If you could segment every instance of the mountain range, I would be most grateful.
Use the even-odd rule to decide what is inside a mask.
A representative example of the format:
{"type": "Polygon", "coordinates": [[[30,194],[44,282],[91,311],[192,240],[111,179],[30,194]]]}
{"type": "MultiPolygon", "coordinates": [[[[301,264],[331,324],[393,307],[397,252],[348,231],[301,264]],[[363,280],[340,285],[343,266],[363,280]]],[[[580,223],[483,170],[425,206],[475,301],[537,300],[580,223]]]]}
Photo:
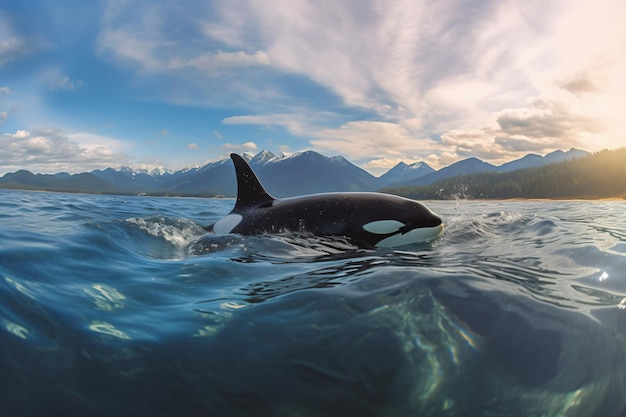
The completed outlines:
{"type": "MultiPolygon", "coordinates": [[[[531,154],[499,166],[493,165],[476,158],[466,159],[436,171],[423,161],[408,165],[401,162],[380,177],[376,177],[351,163],[342,156],[327,157],[313,151],[277,155],[265,150],[255,155],[243,154],[269,193],[277,197],[283,197],[322,192],[373,191],[388,187],[428,185],[455,176],[483,172],[506,172],[541,166],[589,155],[586,151],[571,149],[567,152],[556,151],[544,156],[531,154]]],[[[186,169],[173,172],[165,169],[137,170],[125,167],[116,169],[110,168],[72,175],[66,173],[50,174],[36,174],[23,170],[7,174],[0,178],[0,188],[111,194],[137,194],[183,196],[236,196],[236,178],[230,158],[209,163],[199,168],[186,169]]]]}

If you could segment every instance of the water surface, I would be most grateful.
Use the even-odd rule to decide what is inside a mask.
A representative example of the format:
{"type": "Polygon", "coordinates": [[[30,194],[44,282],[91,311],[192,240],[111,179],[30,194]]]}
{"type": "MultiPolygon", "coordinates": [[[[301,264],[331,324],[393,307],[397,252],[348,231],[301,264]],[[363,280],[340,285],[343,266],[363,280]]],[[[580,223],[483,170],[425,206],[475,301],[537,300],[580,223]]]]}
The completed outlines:
{"type": "Polygon", "coordinates": [[[234,200],[130,197],[0,191],[0,400],[4,416],[46,415],[259,416],[626,416],[626,202],[493,202],[441,201],[425,203],[444,219],[446,231],[435,243],[389,250],[363,250],[342,239],[324,239],[294,235],[254,237],[206,235],[202,228],[231,211],[234,200]]]}

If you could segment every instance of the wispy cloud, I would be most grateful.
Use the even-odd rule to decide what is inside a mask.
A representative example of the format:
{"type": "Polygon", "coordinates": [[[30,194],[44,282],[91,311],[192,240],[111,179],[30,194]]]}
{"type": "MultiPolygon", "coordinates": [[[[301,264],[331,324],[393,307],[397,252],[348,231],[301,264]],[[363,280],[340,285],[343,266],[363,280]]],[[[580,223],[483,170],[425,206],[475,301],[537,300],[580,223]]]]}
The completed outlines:
{"type": "Polygon", "coordinates": [[[215,72],[222,69],[263,65],[269,65],[269,57],[265,52],[261,51],[251,54],[249,54],[243,51],[229,52],[218,51],[217,53],[204,53],[196,57],[188,58],[176,57],[168,62],[168,69],[178,69],[193,68],[210,72],[215,72]]]}
{"type": "Polygon", "coordinates": [[[345,154],[350,154],[360,159],[372,158],[382,154],[393,156],[409,156],[415,151],[416,139],[408,130],[396,123],[369,121],[355,121],[346,123],[338,128],[325,129],[315,133],[320,138],[310,141],[313,145],[321,149],[338,152],[345,154]]]}
{"type": "Polygon", "coordinates": [[[4,10],[12,8],[3,6],[0,10],[0,69],[12,65],[32,56],[43,49],[47,48],[47,42],[41,37],[34,33],[31,33],[27,25],[17,24],[11,18],[11,14],[4,10]]]}
{"type": "Polygon", "coordinates": [[[251,142],[246,142],[241,144],[225,143],[220,148],[225,152],[255,152],[259,149],[255,142],[249,141],[251,142]]]}
{"type": "Polygon", "coordinates": [[[48,89],[55,91],[74,91],[80,89],[83,85],[83,80],[72,80],[68,75],[63,75],[61,76],[53,76],[48,79],[48,89]]]}
{"type": "Polygon", "coordinates": [[[229,125],[245,124],[254,125],[260,125],[268,127],[280,127],[284,128],[291,133],[298,136],[303,136],[312,133],[314,119],[312,115],[310,120],[306,115],[297,113],[290,113],[288,114],[276,114],[250,115],[232,116],[224,119],[222,123],[229,125]]]}
{"type": "Polygon", "coordinates": [[[0,11],[0,68],[11,63],[22,56],[27,54],[31,48],[27,40],[15,33],[13,30],[10,20],[0,11]]]}
{"type": "Polygon", "coordinates": [[[24,43],[21,39],[11,38],[9,39],[4,39],[0,40],[0,67],[8,64],[17,58],[24,53],[24,43]]]}
{"type": "Polygon", "coordinates": [[[207,36],[203,27],[212,14],[210,3],[199,1],[183,4],[173,1],[157,4],[150,1],[126,2],[110,1],[103,16],[102,29],[98,37],[98,53],[104,58],[136,74],[135,83],[160,82],[161,95],[158,99],[177,104],[232,106],[246,102],[250,105],[263,101],[267,103],[279,90],[268,81],[262,69],[270,66],[270,57],[261,49],[248,45],[244,48],[232,48],[207,36]]]}

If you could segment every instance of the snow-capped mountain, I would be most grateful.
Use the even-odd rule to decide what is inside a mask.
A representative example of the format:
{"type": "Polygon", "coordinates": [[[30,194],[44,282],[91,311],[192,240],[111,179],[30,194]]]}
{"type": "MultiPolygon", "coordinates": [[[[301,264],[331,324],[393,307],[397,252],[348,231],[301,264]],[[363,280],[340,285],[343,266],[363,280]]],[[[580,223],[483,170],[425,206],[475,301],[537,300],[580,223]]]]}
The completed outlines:
{"type": "MultiPolygon", "coordinates": [[[[584,151],[573,149],[567,152],[557,151],[543,157],[532,154],[500,166],[495,166],[475,158],[463,160],[437,171],[422,161],[408,165],[402,162],[398,164],[378,179],[341,156],[328,157],[312,151],[299,152],[290,154],[282,153],[277,155],[265,150],[255,155],[245,154],[255,172],[270,194],[276,197],[283,197],[321,192],[374,191],[389,186],[408,186],[425,185],[454,176],[487,171],[500,172],[539,166],[587,155],[584,151]]],[[[236,192],[235,172],[229,158],[208,163],[201,167],[172,171],[162,167],[147,170],[124,167],[117,169],[108,168],[87,173],[71,175],[64,173],[49,175],[33,174],[27,171],[20,171],[0,177],[0,187],[105,193],[211,196],[234,196],[236,192]]]]}

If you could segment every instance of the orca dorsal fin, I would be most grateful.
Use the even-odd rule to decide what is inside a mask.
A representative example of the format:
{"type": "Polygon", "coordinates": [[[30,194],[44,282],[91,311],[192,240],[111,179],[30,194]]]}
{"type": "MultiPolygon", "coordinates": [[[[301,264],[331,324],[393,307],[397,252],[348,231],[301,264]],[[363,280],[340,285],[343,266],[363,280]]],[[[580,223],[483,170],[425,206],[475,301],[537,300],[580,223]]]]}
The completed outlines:
{"type": "Polygon", "coordinates": [[[249,208],[258,206],[263,204],[270,203],[276,199],[268,194],[249,165],[242,157],[237,154],[233,153],[230,156],[234,164],[236,173],[237,185],[237,198],[235,206],[232,212],[236,213],[244,211],[249,208]]]}

